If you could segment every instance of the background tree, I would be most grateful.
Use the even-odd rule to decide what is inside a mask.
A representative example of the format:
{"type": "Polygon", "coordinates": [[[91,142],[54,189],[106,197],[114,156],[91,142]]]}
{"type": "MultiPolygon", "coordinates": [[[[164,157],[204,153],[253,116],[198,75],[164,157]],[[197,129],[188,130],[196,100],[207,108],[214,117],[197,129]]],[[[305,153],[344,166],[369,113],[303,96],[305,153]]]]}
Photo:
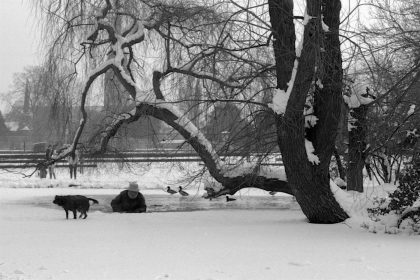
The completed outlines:
{"type": "Polygon", "coordinates": [[[42,66],[35,66],[26,68],[24,72],[15,74],[15,78],[11,90],[8,94],[11,107],[11,111],[6,115],[6,120],[19,123],[19,130],[24,128],[32,130],[31,141],[42,141],[49,137],[51,142],[64,142],[71,127],[72,108],[75,97],[72,96],[71,89],[77,87],[74,80],[69,77],[69,72],[63,73],[58,71],[53,65],[47,63],[42,66]]]}
{"type": "Polygon", "coordinates": [[[395,170],[398,174],[399,167],[404,156],[409,160],[418,147],[414,142],[418,137],[415,129],[419,127],[420,121],[418,113],[420,99],[418,92],[420,85],[420,8],[417,1],[378,1],[374,10],[378,21],[366,30],[368,38],[375,38],[373,46],[373,56],[375,60],[376,77],[378,91],[389,91],[388,95],[378,101],[379,118],[383,118],[382,126],[375,126],[377,136],[371,150],[375,165],[380,162],[382,172],[378,173],[386,183],[399,176],[393,176],[391,171],[395,170]],[[379,133],[378,129],[383,128],[384,133],[379,133]]]}
{"type": "Polygon", "coordinates": [[[418,136],[413,131],[419,125],[418,114],[418,107],[419,97],[415,92],[418,87],[419,73],[419,66],[418,59],[419,47],[418,42],[420,34],[416,28],[419,22],[418,4],[414,1],[374,1],[372,10],[375,20],[372,24],[364,27],[364,31],[352,34],[354,40],[358,41],[356,58],[358,71],[354,71],[351,75],[355,85],[352,92],[347,92],[347,103],[351,110],[349,127],[350,134],[349,151],[348,190],[363,191],[363,167],[366,166],[369,175],[373,174],[378,181],[389,182],[398,177],[399,168],[404,158],[409,159],[416,149],[415,140],[418,136]],[[369,84],[369,94],[366,93],[366,88],[369,84]]]}

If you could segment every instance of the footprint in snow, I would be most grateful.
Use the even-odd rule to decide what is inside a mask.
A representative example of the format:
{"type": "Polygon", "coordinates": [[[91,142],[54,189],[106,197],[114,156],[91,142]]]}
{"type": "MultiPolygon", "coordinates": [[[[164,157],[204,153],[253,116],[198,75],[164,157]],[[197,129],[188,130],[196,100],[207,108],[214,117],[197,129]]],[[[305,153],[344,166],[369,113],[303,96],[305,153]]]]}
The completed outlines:
{"type": "Polygon", "coordinates": [[[307,266],[312,265],[312,263],[308,261],[304,261],[306,262],[291,262],[287,263],[290,265],[303,267],[301,266],[307,266]]]}
{"type": "Polygon", "coordinates": [[[160,280],[169,279],[169,275],[168,274],[165,274],[158,276],[154,279],[156,280],[160,280]]]}
{"type": "Polygon", "coordinates": [[[23,274],[25,273],[20,270],[15,270],[14,273],[17,274],[23,274]]]}

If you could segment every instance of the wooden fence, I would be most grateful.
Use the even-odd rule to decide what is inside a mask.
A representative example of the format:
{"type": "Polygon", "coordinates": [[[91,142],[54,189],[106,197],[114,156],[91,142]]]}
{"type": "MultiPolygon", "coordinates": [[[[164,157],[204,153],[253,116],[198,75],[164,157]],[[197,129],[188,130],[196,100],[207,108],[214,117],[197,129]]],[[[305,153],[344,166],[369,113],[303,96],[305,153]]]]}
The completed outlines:
{"type": "MultiPolygon", "coordinates": [[[[151,162],[201,162],[201,158],[196,153],[192,152],[177,150],[135,150],[131,151],[128,151],[116,153],[107,153],[93,156],[88,154],[82,154],[80,162],[81,167],[96,167],[98,163],[128,163],[151,162]]],[[[6,169],[17,168],[30,168],[35,167],[40,163],[46,160],[45,153],[22,151],[16,151],[0,150],[0,168],[6,169]]],[[[277,156],[275,162],[267,163],[262,163],[262,165],[283,165],[280,156],[277,156]]],[[[57,162],[56,167],[68,167],[67,160],[63,159],[57,162]]],[[[222,155],[222,159],[225,157],[241,157],[244,155],[236,154],[222,155]]]]}

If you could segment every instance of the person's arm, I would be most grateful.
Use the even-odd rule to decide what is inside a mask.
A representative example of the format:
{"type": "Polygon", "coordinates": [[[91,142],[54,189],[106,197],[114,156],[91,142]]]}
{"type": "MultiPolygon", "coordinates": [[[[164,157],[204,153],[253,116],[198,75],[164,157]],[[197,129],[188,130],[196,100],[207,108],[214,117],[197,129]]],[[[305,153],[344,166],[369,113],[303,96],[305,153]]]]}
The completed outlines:
{"type": "Polygon", "coordinates": [[[121,205],[121,194],[118,195],[118,196],[114,198],[111,202],[111,206],[114,212],[122,212],[121,205]]]}
{"type": "Polygon", "coordinates": [[[144,196],[140,193],[139,192],[137,207],[134,211],[135,212],[141,213],[146,212],[147,208],[145,201],[145,200],[144,196]]]}

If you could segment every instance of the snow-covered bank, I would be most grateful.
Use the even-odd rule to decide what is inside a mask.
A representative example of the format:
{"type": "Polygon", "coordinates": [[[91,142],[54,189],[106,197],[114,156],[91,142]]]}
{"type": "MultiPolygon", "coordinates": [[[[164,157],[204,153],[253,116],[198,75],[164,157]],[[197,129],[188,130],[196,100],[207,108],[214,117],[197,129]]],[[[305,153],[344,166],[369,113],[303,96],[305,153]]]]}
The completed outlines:
{"type": "Polygon", "coordinates": [[[378,207],[382,203],[387,206],[390,200],[388,196],[397,189],[397,186],[390,184],[365,186],[363,194],[355,191],[344,191],[337,187],[331,180],[330,185],[331,189],[337,201],[350,217],[344,222],[348,225],[354,227],[361,227],[373,233],[400,234],[419,234],[419,231],[415,223],[411,223],[411,219],[406,221],[400,220],[402,215],[395,213],[395,210],[385,214],[377,215],[372,214],[372,210],[378,207]]]}
{"type": "Polygon", "coordinates": [[[235,197],[237,201],[227,203],[224,197],[212,201],[201,199],[206,178],[185,186],[190,195],[187,199],[176,194],[172,196],[163,191],[165,185],[178,186],[187,173],[201,167],[196,164],[187,163],[178,165],[159,164],[153,165],[137,165],[135,169],[102,168],[86,171],[76,180],[69,180],[66,170],[58,170],[58,179],[22,178],[22,174],[0,173],[0,279],[181,279],[244,280],[314,279],[420,279],[420,269],[418,265],[420,236],[403,234],[395,235],[382,234],[387,230],[377,230],[385,225],[370,220],[366,210],[377,197],[385,197],[395,186],[368,186],[363,194],[342,191],[331,185],[337,199],[352,218],[341,224],[329,225],[309,224],[291,196],[270,196],[264,191],[252,189],[241,190],[235,197]],[[109,204],[110,199],[127,186],[129,181],[137,181],[150,206],[151,212],[143,214],[131,214],[107,213],[103,205],[109,204]],[[79,194],[97,198],[101,204],[92,206],[86,220],[66,220],[64,212],[61,208],[51,203],[54,195],[79,194]],[[194,209],[209,211],[181,212],[189,210],[192,202],[194,209]],[[376,235],[365,230],[370,227],[374,227],[376,235]],[[158,205],[161,209],[153,208],[152,204],[158,205]]]}
{"type": "MultiPolygon", "coordinates": [[[[104,213],[92,210],[86,220],[65,220],[63,210],[37,207],[26,204],[7,203],[20,196],[18,189],[3,190],[0,201],[0,278],[5,279],[212,279],[380,279],[418,279],[420,275],[418,243],[420,238],[412,236],[376,235],[350,228],[346,224],[328,225],[308,224],[300,210],[232,210],[131,214],[104,213]]],[[[106,190],[78,190],[98,194],[109,192],[106,190]]],[[[28,192],[24,200],[31,198],[28,192]]]]}
{"type": "Polygon", "coordinates": [[[0,170],[0,182],[3,184],[0,187],[31,188],[62,187],[71,184],[79,185],[85,188],[119,189],[126,188],[129,181],[137,181],[142,189],[157,189],[182,182],[188,177],[188,173],[192,173],[196,172],[202,168],[198,163],[176,163],[178,164],[158,163],[149,164],[147,163],[127,164],[123,166],[118,164],[107,163],[109,164],[99,164],[97,168],[85,168],[83,174],[78,173],[76,181],[69,178],[69,170],[66,168],[56,168],[55,170],[57,179],[39,179],[36,174],[30,177],[23,176],[33,173],[34,169],[24,169],[0,170]]]}
{"type": "MultiPolygon", "coordinates": [[[[205,187],[209,185],[214,186],[215,181],[207,172],[197,177],[198,173],[202,173],[203,166],[196,162],[162,163],[133,163],[122,166],[118,164],[107,163],[98,165],[98,168],[85,168],[84,173],[78,175],[76,180],[69,178],[69,172],[67,168],[56,168],[56,179],[40,179],[35,173],[32,177],[24,176],[32,173],[34,169],[28,169],[0,170],[0,188],[35,188],[39,189],[48,188],[66,188],[70,186],[75,186],[79,189],[125,189],[130,181],[137,181],[142,192],[146,191],[149,192],[157,191],[158,194],[169,185],[176,190],[180,184],[191,194],[201,195],[205,193],[205,187]]],[[[257,189],[245,189],[238,192],[237,195],[267,195],[268,192],[257,189]]],[[[282,169],[280,173],[284,174],[284,169],[275,166],[275,170],[282,169]]]]}

